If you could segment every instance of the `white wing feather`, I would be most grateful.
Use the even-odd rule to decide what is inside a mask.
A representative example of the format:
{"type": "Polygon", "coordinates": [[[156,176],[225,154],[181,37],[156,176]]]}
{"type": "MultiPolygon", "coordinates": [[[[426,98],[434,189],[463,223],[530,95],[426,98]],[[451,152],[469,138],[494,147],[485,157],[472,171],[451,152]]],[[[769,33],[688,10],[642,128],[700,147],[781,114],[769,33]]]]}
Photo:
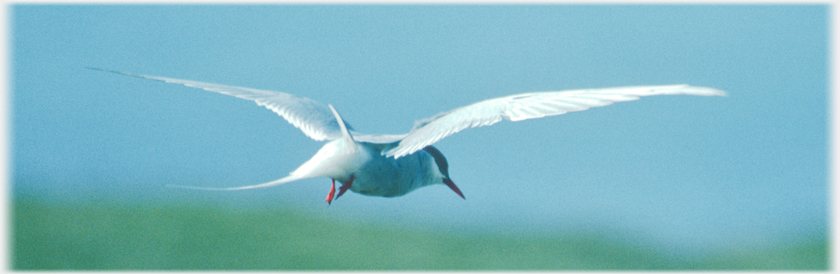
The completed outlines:
{"type": "Polygon", "coordinates": [[[332,140],[342,137],[338,123],[328,107],[316,101],[310,99],[276,91],[263,90],[186,80],[135,74],[94,68],[90,69],[164,82],[202,89],[253,101],[259,105],[268,108],[282,117],[291,124],[301,130],[307,136],[317,141],[332,140]]]}
{"type": "Polygon", "coordinates": [[[680,94],[708,96],[725,96],[726,92],[706,87],[697,87],[685,85],[672,85],[668,86],[644,86],[540,92],[518,94],[486,100],[438,114],[431,118],[418,121],[413,129],[400,141],[399,145],[385,152],[386,156],[398,158],[413,153],[430,145],[443,138],[468,128],[492,125],[504,119],[512,121],[519,121],[523,120],[563,114],[569,112],[585,110],[594,107],[606,106],[616,102],[636,100],[643,96],[680,94]]]}
{"type": "MultiPolygon", "coordinates": [[[[467,128],[492,125],[504,119],[515,121],[551,116],[603,106],[618,102],[635,100],[644,96],[681,94],[707,96],[725,96],[726,92],[706,87],[698,87],[686,85],[670,85],[668,86],[642,86],[525,93],[485,100],[446,112],[440,113],[430,118],[417,121],[413,129],[408,134],[394,135],[371,135],[355,132],[347,125],[357,141],[377,143],[390,143],[399,141],[399,145],[383,153],[387,156],[398,158],[415,152],[444,138],[467,128]]],[[[333,140],[342,137],[339,125],[328,106],[310,99],[276,91],[263,90],[171,78],[143,75],[94,68],[90,69],[193,87],[253,101],[273,111],[298,128],[307,136],[317,141],[333,140]]]]}

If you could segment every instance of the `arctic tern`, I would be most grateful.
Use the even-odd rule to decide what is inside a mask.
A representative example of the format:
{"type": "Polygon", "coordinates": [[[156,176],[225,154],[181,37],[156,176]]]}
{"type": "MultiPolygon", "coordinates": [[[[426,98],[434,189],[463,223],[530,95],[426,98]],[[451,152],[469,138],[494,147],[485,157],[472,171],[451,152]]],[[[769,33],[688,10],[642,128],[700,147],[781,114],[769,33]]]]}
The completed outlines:
{"type": "Polygon", "coordinates": [[[314,156],[285,177],[267,183],[237,187],[219,188],[169,185],[177,187],[212,190],[235,190],[259,188],[278,185],[306,178],[325,177],[332,179],[332,186],[325,201],[329,204],[349,190],[363,195],[389,197],[401,196],[421,187],[443,183],[465,200],[463,194],[450,178],[448,171],[448,164],[442,153],[431,145],[441,139],[465,129],[491,125],[503,120],[516,121],[551,116],[638,99],[643,96],[662,95],[675,95],[726,96],[726,92],[712,88],[682,85],[637,86],[524,93],[485,100],[438,114],[433,117],[416,121],[414,126],[408,133],[399,135],[373,135],[356,132],[342,118],[332,105],[325,105],[310,99],[281,92],[137,74],[94,68],[89,69],[192,87],[250,100],[275,112],[312,139],[319,141],[328,141],[314,156]],[[337,195],[335,185],[336,180],[342,184],[337,195]]]}

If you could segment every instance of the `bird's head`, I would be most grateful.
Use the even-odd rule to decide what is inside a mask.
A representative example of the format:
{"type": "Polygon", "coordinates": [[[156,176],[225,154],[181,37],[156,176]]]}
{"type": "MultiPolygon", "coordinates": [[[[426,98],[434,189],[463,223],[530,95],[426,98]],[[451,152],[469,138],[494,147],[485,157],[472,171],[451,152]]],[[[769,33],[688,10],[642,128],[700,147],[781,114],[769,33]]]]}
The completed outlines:
{"type": "Polygon", "coordinates": [[[430,154],[433,158],[441,175],[442,175],[441,182],[447,186],[451,189],[457,194],[464,199],[466,199],[459,189],[449,177],[448,170],[448,163],[446,159],[441,152],[432,146],[426,146],[423,150],[430,154]]]}

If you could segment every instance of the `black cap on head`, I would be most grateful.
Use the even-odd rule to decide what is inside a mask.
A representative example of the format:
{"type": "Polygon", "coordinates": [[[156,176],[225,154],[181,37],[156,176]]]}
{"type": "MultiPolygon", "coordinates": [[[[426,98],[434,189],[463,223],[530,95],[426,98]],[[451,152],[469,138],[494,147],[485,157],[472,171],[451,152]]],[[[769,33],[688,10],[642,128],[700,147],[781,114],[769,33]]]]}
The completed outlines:
{"type": "Polygon", "coordinates": [[[448,170],[448,164],[445,158],[440,151],[432,146],[428,146],[422,149],[432,155],[436,163],[441,174],[445,176],[442,182],[446,185],[462,198],[465,199],[464,195],[462,193],[459,189],[449,177],[448,170]]]}
{"type": "Polygon", "coordinates": [[[438,167],[440,172],[447,178],[449,178],[448,169],[448,165],[447,161],[440,151],[435,148],[432,146],[428,146],[422,149],[432,155],[438,167]]]}

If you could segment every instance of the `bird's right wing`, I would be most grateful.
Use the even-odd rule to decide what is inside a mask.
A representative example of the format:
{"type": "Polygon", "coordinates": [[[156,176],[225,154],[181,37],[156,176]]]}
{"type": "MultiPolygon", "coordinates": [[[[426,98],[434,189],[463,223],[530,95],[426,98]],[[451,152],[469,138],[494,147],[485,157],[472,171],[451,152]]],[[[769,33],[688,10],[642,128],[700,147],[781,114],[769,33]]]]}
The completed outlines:
{"type": "Polygon", "coordinates": [[[706,87],[698,87],[686,85],[672,85],[668,86],[640,86],[541,92],[525,93],[485,100],[449,111],[438,114],[431,118],[417,121],[414,128],[400,141],[398,146],[385,152],[386,156],[398,158],[410,154],[426,147],[443,138],[468,128],[492,125],[504,119],[512,121],[517,121],[563,114],[569,112],[585,110],[594,107],[606,106],[616,102],[636,100],[643,96],[680,94],[710,96],[723,96],[726,92],[706,87]]]}
{"type": "Polygon", "coordinates": [[[276,91],[263,90],[186,80],[144,75],[94,68],[89,69],[114,73],[123,75],[175,84],[202,89],[256,102],[259,106],[263,106],[283,117],[288,122],[302,131],[307,136],[317,141],[332,140],[342,137],[340,128],[330,109],[325,105],[310,99],[276,91]]]}

